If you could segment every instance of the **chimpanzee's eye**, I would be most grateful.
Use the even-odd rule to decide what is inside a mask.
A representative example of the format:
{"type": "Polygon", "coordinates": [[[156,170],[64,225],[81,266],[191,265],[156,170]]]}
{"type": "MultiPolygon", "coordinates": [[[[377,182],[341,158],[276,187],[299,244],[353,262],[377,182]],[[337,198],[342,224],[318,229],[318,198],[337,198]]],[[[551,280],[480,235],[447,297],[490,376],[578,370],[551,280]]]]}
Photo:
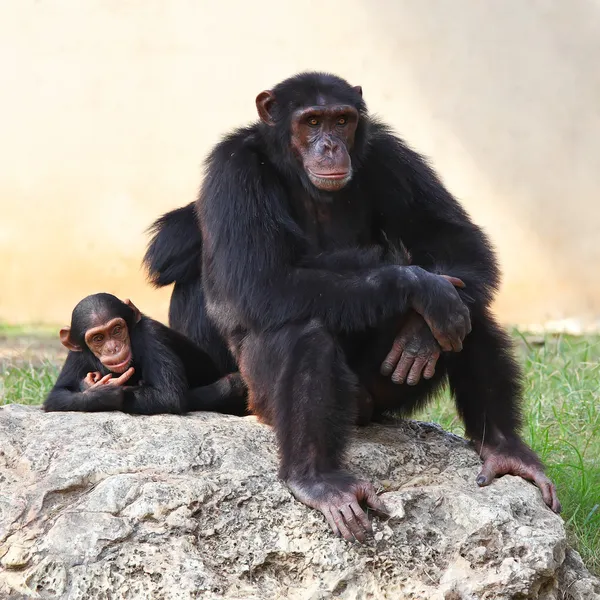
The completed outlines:
{"type": "Polygon", "coordinates": [[[99,343],[103,341],[104,337],[102,334],[96,334],[92,339],[93,342],[95,343],[99,343]]]}
{"type": "Polygon", "coordinates": [[[314,117],[310,117],[307,122],[310,126],[314,127],[318,125],[319,123],[318,119],[314,117]]]}
{"type": "Polygon", "coordinates": [[[115,326],[115,328],[113,330],[113,335],[119,335],[121,333],[122,327],[120,326],[115,326]]]}
{"type": "Polygon", "coordinates": [[[346,124],[347,122],[347,118],[345,117],[340,117],[338,120],[337,124],[342,126],[346,124]]]}

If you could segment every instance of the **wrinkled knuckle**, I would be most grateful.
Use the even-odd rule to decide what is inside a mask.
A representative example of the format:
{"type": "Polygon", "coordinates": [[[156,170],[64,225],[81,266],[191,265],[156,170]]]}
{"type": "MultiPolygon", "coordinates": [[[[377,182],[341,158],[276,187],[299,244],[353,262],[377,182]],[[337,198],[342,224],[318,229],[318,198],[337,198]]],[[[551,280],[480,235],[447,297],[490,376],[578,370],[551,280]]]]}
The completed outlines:
{"type": "Polygon", "coordinates": [[[401,352],[404,347],[404,341],[399,339],[397,337],[392,345],[392,351],[397,352],[395,353],[401,352]]]}

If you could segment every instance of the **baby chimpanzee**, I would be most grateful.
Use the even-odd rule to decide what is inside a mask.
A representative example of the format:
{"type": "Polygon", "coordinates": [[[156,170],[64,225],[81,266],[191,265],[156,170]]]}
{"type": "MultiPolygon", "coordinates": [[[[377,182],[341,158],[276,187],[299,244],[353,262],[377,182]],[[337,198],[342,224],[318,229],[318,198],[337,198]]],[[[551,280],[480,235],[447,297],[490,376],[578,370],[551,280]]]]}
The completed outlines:
{"type": "Polygon", "coordinates": [[[111,294],[99,293],[84,298],[73,310],[70,326],[60,330],[60,340],[70,350],[57,382],[44,403],[44,411],[102,411],[119,410],[133,414],[182,413],[201,410],[240,415],[246,414],[246,387],[238,373],[222,377],[217,368],[206,353],[183,335],[144,315],[127,299],[123,302],[111,294]]]}

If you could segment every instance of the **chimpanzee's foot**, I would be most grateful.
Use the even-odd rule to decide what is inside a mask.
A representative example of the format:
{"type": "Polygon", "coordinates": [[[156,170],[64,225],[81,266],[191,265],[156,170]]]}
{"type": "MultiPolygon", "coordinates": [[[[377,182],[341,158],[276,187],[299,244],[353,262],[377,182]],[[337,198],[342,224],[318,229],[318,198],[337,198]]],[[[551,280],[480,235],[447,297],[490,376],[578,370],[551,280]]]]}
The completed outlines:
{"type": "Polygon", "coordinates": [[[319,510],[323,513],[335,534],[351,542],[355,541],[364,542],[368,534],[372,532],[372,527],[368,517],[361,506],[361,503],[382,514],[387,514],[386,507],[377,494],[373,486],[368,481],[359,480],[347,473],[340,471],[335,471],[311,477],[306,477],[288,480],[287,484],[295,497],[308,506],[319,510]]]}
{"type": "Polygon", "coordinates": [[[473,442],[483,461],[483,466],[476,480],[478,486],[487,486],[496,478],[507,474],[518,476],[532,482],[540,489],[544,501],[554,512],[559,513],[561,508],[554,483],[544,474],[543,467],[539,459],[532,450],[520,441],[514,441],[510,444],[490,445],[476,441],[473,442]]]}

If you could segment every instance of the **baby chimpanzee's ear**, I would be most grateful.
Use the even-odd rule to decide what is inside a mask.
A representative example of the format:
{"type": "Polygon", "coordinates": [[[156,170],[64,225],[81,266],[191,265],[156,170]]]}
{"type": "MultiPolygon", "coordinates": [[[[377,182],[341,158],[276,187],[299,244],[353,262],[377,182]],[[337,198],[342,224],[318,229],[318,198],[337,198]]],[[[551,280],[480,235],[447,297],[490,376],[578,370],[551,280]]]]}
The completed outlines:
{"type": "Polygon", "coordinates": [[[71,340],[71,331],[70,327],[65,327],[60,330],[60,338],[61,342],[65,347],[71,351],[79,352],[83,350],[80,345],[71,340]]]}
{"type": "Polygon", "coordinates": [[[124,303],[132,309],[134,313],[134,322],[137,323],[141,320],[141,314],[138,308],[132,303],[130,299],[126,299],[125,298],[124,303]]]}

